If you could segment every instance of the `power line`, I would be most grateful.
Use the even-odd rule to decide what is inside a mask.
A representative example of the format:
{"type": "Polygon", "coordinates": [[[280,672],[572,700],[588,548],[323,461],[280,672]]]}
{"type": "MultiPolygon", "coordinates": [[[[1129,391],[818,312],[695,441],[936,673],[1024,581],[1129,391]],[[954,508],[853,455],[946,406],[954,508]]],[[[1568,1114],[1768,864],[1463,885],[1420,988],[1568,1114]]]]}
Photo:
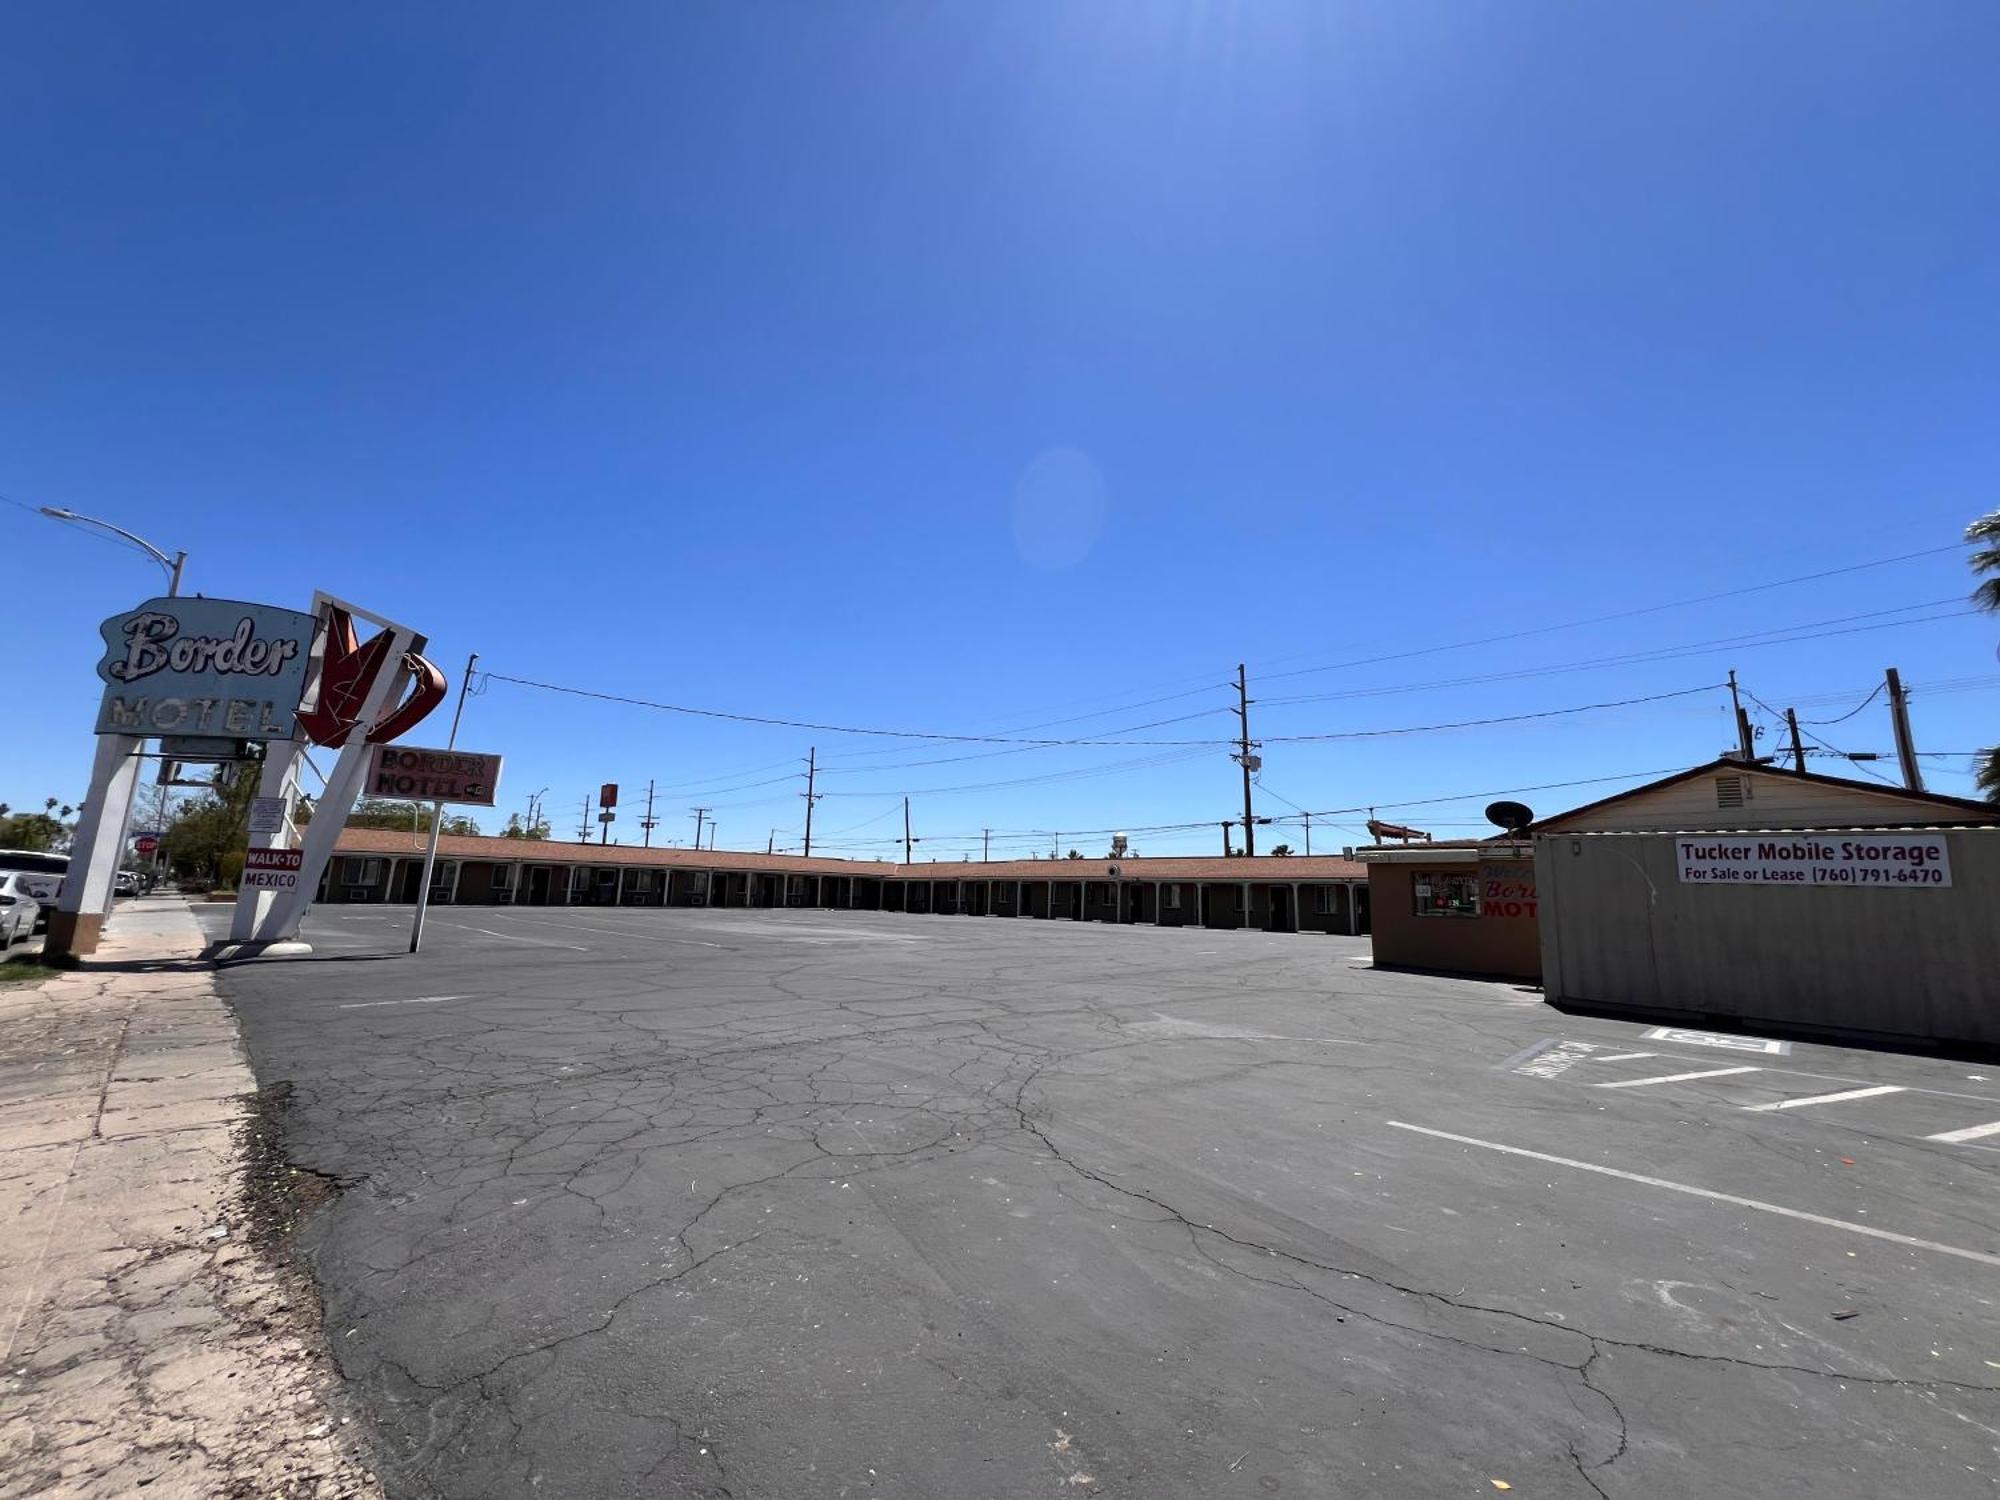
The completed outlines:
{"type": "Polygon", "coordinates": [[[1897,783],[1881,774],[1865,763],[1854,761],[1852,757],[1805,729],[1802,723],[1794,718],[1787,721],[1785,715],[1781,714],[1745,688],[1744,693],[1768,714],[1791,725],[1796,725],[1804,737],[1828,752],[1844,759],[1861,771],[1877,780],[1894,787],[1897,783]]]}
{"type": "Polygon", "coordinates": [[[1800,720],[1801,725],[1817,725],[1828,726],[1838,724],[1853,718],[1870,705],[1886,689],[1886,682],[1879,684],[1854,708],[1839,717],[1822,721],[1800,720]]]}
{"type": "Polygon", "coordinates": [[[1952,544],[1789,578],[1541,627],[1316,667],[1260,673],[1260,679],[1266,681],[1377,664],[1539,636],[1587,626],[1613,622],[1826,579],[1929,556],[1961,551],[1960,543],[1952,544]]]}
{"type": "Polygon", "coordinates": [[[1290,743],[1319,742],[1386,737],[1537,720],[1585,712],[1644,704],[1721,690],[1726,684],[1714,683],[1691,688],[1631,698],[1521,714],[1498,716],[1388,729],[1346,731],[1294,736],[1266,736],[1263,743],[1290,743]]]}
{"type": "MultiPolygon", "coordinates": [[[[1824,629],[1925,609],[1932,609],[1962,602],[1955,597],[1702,641],[1533,668],[1480,674],[1423,683],[1390,685],[1260,700],[1267,707],[1384,695],[1438,688],[1474,685],[1635,664],[1661,662],[1685,657],[1799,642],[1861,631],[1824,629]]],[[[1967,608],[1945,614],[1864,627],[1860,629],[1886,629],[1979,613],[1967,608]]]]}
{"type": "Polygon", "coordinates": [[[841,725],[770,715],[759,715],[663,702],[490,672],[492,679],[535,689],[676,714],[773,727],[784,727],[863,736],[958,743],[1017,744],[1044,746],[1160,746],[1217,745],[1221,740],[1113,740],[1098,738],[1023,738],[1008,736],[978,735],[841,725]]]}

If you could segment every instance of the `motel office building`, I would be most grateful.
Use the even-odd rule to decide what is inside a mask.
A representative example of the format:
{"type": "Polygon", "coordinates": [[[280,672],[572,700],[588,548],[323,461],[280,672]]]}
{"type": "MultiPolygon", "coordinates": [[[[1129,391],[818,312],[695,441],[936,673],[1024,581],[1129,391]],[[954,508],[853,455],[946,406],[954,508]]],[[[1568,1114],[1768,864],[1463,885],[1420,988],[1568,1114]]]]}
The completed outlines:
{"type": "MultiPolygon", "coordinates": [[[[1346,859],[1306,856],[1044,860],[909,865],[728,851],[699,851],[445,835],[440,840],[430,899],[438,904],[479,905],[774,908],[801,907],[1345,934],[1370,931],[1368,871],[1346,859]]],[[[414,902],[426,857],[422,837],[392,829],[344,829],[317,897],[328,903],[414,902]]]]}

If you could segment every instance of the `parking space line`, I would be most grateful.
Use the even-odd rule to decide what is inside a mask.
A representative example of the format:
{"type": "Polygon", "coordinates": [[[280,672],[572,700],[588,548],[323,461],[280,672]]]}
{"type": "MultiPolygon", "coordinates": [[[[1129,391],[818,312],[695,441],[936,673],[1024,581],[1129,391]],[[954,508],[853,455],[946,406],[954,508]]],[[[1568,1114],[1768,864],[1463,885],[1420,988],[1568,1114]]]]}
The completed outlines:
{"type": "Polygon", "coordinates": [[[1392,1120],[1383,1122],[1393,1128],[1492,1151],[1605,1176],[1801,1221],[1907,1246],[2000,1267],[2000,1255],[1948,1245],[1890,1231],[1705,1188],[1518,1147],[1392,1120]]]}
{"type": "Polygon", "coordinates": [[[1645,1051],[1624,1052],[1626,1053],[1607,1054],[1596,1059],[1597,1061],[1608,1062],[1645,1059],[1657,1056],[1657,1053],[1645,1051]]]}
{"type": "Polygon", "coordinates": [[[2000,1133],[2000,1120],[1990,1123],[1937,1134],[1925,1137],[1926,1140],[1950,1144],[1960,1144],[1978,1140],[2000,1133]]]}
{"type": "Polygon", "coordinates": [[[714,948],[722,948],[728,945],[698,939],[675,937],[670,935],[644,932],[631,929],[603,928],[572,922],[558,922],[518,917],[514,920],[529,922],[537,925],[552,926],[565,931],[587,931],[624,937],[631,937],[646,941],[659,941],[714,948]]]}
{"type": "Polygon", "coordinates": [[[340,1004],[337,1008],[343,1009],[366,1008],[420,1004],[439,1003],[468,997],[464,995],[443,995],[369,1002],[354,1002],[340,1004]]]}
{"type": "Polygon", "coordinates": [[[1745,1065],[1664,1075],[1632,1080],[1620,1080],[1595,1084],[1593,1087],[1605,1089],[1638,1087],[1757,1072],[1761,1068],[1745,1065]]]}
{"type": "Polygon", "coordinates": [[[580,945],[568,944],[449,922],[434,916],[431,920],[434,924],[524,943],[567,949],[571,951],[588,952],[588,948],[580,945]]]}
{"type": "Polygon", "coordinates": [[[1745,1106],[1750,1112],[1770,1112],[1812,1105],[1858,1100],[1906,1091],[1903,1086],[1880,1085],[1838,1092],[1745,1106]]]}

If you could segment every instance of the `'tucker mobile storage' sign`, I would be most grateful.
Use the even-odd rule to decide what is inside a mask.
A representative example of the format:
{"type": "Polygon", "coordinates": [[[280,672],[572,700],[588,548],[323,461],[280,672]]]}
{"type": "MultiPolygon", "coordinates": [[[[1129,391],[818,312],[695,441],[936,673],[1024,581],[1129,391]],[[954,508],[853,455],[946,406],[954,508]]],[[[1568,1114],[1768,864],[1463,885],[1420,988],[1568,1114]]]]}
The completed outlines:
{"type": "Polygon", "coordinates": [[[1686,884],[1878,887],[1887,889],[1948,888],[1952,885],[1947,843],[1943,836],[1887,832],[1880,834],[1819,834],[1770,837],[1702,835],[1675,840],[1680,882],[1686,884]]]}

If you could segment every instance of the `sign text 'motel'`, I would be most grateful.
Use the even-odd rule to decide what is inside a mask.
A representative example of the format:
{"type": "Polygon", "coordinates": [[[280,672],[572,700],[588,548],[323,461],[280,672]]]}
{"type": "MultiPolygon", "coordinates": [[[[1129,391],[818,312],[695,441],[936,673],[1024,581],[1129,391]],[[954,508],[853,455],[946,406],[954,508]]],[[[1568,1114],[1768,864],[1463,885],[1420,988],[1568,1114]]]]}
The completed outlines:
{"type": "Polygon", "coordinates": [[[497,755],[451,750],[389,745],[372,748],[367,795],[380,798],[488,806],[494,806],[503,758],[497,755]]]}
{"type": "Polygon", "coordinates": [[[104,621],[100,627],[107,649],[96,670],[107,685],[95,730],[100,734],[212,736],[251,741],[292,738],[297,709],[305,688],[318,621],[313,614],[253,603],[203,598],[155,598],[138,609],[104,621]]]}

